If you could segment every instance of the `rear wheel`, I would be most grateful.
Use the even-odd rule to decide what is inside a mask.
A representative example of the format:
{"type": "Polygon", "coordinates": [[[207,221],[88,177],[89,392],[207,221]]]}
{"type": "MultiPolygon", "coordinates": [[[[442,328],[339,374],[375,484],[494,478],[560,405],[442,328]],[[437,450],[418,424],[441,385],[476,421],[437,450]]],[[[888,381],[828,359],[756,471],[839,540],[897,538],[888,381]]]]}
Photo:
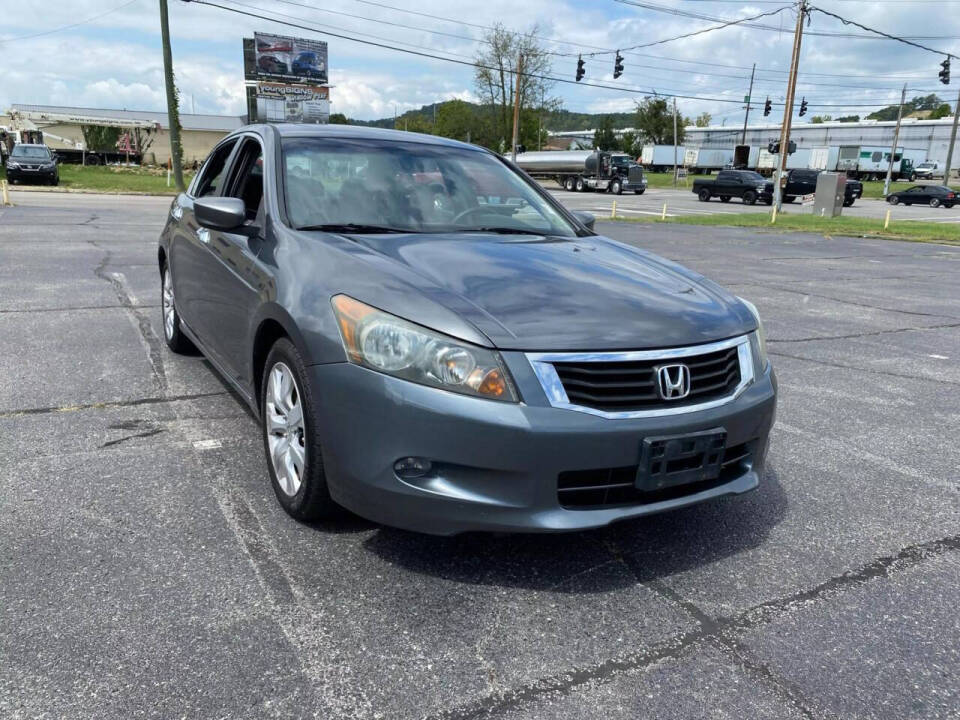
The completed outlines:
{"type": "Polygon", "coordinates": [[[586,186],[582,177],[577,177],[575,184],[575,188],[577,192],[582,192],[586,190],[586,186]]]}
{"type": "Polygon", "coordinates": [[[784,202],[787,203],[792,203],[796,200],[794,196],[785,196],[784,198],[784,202]]]}
{"type": "Polygon", "coordinates": [[[268,356],[261,385],[261,411],[265,454],[273,488],[278,501],[287,513],[298,520],[309,521],[331,516],[338,507],[329,495],[317,431],[316,399],[308,378],[306,367],[296,347],[285,337],[275,343],[268,356]]]}
{"type": "Polygon", "coordinates": [[[575,181],[573,177],[566,177],[564,184],[565,189],[572,192],[576,190],[575,181]]]}
{"type": "Polygon", "coordinates": [[[700,201],[704,202],[708,202],[711,197],[711,191],[703,187],[698,193],[698,197],[700,201]]]}
{"type": "Polygon", "coordinates": [[[847,200],[842,204],[846,207],[850,207],[854,205],[854,200],[847,200]]]}
{"type": "Polygon", "coordinates": [[[743,196],[743,203],[747,205],[755,205],[757,198],[757,194],[753,191],[746,191],[743,196]]]}
{"type": "Polygon", "coordinates": [[[935,197],[930,199],[929,204],[930,208],[935,208],[940,207],[941,203],[942,204],[940,199],[935,197]]]}

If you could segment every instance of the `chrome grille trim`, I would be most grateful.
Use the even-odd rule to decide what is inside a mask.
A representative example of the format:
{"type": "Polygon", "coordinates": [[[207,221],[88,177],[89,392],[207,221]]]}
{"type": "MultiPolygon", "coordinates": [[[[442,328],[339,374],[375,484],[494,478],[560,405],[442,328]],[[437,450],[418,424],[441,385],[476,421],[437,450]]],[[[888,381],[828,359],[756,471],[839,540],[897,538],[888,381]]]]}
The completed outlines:
{"type": "Polygon", "coordinates": [[[755,379],[755,375],[749,334],[725,340],[701,345],[667,349],[632,351],[588,352],[545,352],[525,353],[552,407],[585,413],[609,419],[623,419],[670,416],[700,411],[724,405],[736,399],[755,379]],[[662,360],[669,360],[702,355],[727,349],[737,346],[740,371],[740,382],[729,395],[700,403],[673,407],[668,405],[652,409],[619,411],[606,411],[571,403],[553,363],[572,362],[620,362],[662,360]]]}

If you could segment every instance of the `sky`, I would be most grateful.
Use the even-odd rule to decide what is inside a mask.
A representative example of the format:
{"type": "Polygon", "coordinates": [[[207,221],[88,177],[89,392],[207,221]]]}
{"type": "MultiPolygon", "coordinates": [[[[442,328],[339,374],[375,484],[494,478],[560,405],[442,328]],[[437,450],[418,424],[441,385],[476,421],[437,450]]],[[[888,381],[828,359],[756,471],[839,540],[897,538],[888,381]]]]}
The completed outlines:
{"type": "MultiPolygon", "coordinates": [[[[759,106],[768,97],[780,104],[785,96],[796,15],[794,8],[754,21],[771,27],[759,29],[738,25],[640,49],[626,49],[714,26],[717,22],[674,15],[671,10],[723,19],[745,18],[790,5],[776,0],[756,0],[752,3],[717,0],[656,0],[637,7],[634,0],[232,0],[210,0],[218,4],[316,28],[314,33],[183,0],[169,0],[173,57],[183,112],[241,115],[245,110],[241,39],[258,31],[328,40],[332,110],[367,121],[451,98],[476,100],[472,68],[323,35],[320,30],[469,62],[482,48],[485,29],[499,22],[516,32],[536,32],[551,55],[553,76],[573,80],[577,54],[623,48],[625,71],[620,80],[613,80],[613,55],[585,57],[586,82],[619,86],[612,90],[558,82],[551,91],[569,111],[594,113],[631,111],[644,92],[677,97],[679,111],[689,118],[708,111],[715,125],[742,125],[752,65],[757,64],[752,121],[763,121],[759,106]]],[[[0,18],[0,112],[15,103],[165,111],[158,0],[4,0],[0,18]]],[[[797,103],[805,96],[810,107],[807,116],[861,114],[898,101],[903,83],[908,83],[907,98],[934,92],[954,104],[960,79],[960,60],[956,60],[949,87],[936,78],[943,56],[890,40],[840,36],[865,32],[814,11],[802,45],[797,103]]],[[[948,0],[812,0],[817,6],[875,29],[911,38],[938,51],[960,53],[960,2],[948,0]]],[[[779,122],[783,110],[776,106],[767,121],[779,122]]]]}

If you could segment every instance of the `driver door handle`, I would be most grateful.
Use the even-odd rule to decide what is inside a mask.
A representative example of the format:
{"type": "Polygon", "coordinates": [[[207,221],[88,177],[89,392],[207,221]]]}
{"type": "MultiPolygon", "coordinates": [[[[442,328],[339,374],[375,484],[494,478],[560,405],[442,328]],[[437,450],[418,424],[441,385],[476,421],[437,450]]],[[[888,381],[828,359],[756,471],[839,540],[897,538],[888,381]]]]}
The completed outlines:
{"type": "Polygon", "coordinates": [[[210,244],[210,234],[208,229],[202,227],[197,230],[196,234],[198,238],[202,243],[206,244],[210,244]]]}

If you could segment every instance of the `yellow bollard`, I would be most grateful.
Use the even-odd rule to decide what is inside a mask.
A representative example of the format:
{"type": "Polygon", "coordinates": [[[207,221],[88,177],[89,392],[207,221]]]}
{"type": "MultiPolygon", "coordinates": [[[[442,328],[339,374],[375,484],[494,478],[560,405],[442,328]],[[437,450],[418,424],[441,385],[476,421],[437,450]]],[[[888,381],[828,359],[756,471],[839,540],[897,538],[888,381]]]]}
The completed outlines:
{"type": "Polygon", "coordinates": [[[4,181],[0,181],[0,197],[3,197],[0,200],[0,206],[6,206],[11,204],[9,198],[8,188],[8,184],[6,180],[2,180],[4,181]]]}
{"type": "Polygon", "coordinates": [[[615,220],[616,216],[616,201],[615,198],[612,202],[612,206],[610,218],[615,220]]]}
{"type": "Polygon", "coordinates": [[[666,201],[663,205],[661,216],[661,220],[665,220],[666,217],[667,205],[666,201]]]}
{"type": "Polygon", "coordinates": [[[886,212],[886,214],[884,224],[884,230],[888,229],[890,219],[891,211],[889,208],[886,212]]]}
{"type": "Polygon", "coordinates": [[[776,223],[777,215],[777,208],[775,203],[772,208],[772,211],[771,224],[775,224],[776,223]]]}

